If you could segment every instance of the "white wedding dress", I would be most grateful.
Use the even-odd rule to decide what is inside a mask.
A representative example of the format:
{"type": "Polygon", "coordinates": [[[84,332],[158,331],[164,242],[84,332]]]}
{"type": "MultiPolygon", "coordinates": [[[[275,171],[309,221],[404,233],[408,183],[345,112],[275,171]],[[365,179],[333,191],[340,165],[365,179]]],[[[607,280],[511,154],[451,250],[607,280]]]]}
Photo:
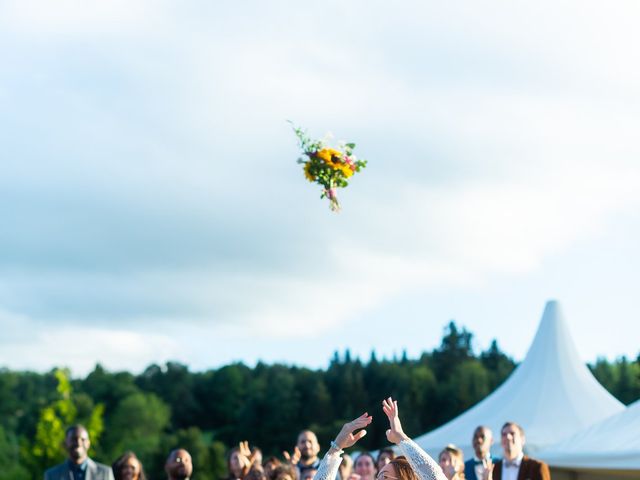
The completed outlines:
{"type": "MultiPolygon", "coordinates": [[[[420,447],[411,440],[404,440],[398,445],[401,453],[406,457],[410,465],[420,480],[447,480],[440,466],[420,447]]],[[[342,460],[341,451],[328,452],[324,457],[313,480],[335,480],[342,460]]]]}

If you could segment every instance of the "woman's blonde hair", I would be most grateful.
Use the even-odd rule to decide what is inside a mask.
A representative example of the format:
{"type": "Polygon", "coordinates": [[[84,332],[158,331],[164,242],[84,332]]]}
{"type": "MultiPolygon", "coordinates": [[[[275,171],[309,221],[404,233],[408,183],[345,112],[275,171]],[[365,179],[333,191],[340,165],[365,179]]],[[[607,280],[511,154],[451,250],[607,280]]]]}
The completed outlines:
{"type": "Polygon", "coordinates": [[[449,444],[444,447],[444,449],[439,453],[438,458],[439,462],[443,454],[448,453],[456,460],[455,464],[456,472],[456,478],[460,480],[465,480],[464,471],[464,458],[462,450],[457,447],[453,444],[449,444]]]}

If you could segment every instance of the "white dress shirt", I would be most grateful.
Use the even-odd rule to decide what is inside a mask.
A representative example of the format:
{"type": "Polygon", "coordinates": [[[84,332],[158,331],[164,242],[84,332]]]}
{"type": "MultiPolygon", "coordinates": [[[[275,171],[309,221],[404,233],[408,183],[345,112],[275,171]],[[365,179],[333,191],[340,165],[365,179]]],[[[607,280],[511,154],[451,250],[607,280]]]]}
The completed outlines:
{"type": "Polygon", "coordinates": [[[485,467],[484,463],[490,461],[491,457],[492,456],[488,455],[483,459],[481,459],[474,455],[475,464],[474,467],[475,472],[477,480],[482,480],[484,471],[485,471],[485,467]]]}
{"type": "Polygon", "coordinates": [[[521,454],[512,461],[509,461],[503,458],[502,463],[502,480],[517,480],[519,470],[524,454],[520,453],[521,454]]]}

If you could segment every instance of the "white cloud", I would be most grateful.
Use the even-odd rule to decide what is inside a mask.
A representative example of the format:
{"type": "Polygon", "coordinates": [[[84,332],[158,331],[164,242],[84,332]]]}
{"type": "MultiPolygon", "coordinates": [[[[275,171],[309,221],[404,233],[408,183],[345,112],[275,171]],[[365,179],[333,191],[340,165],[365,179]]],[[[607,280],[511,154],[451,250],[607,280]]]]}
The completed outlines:
{"type": "MultiPolygon", "coordinates": [[[[75,375],[85,375],[99,362],[111,369],[141,371],[151,363],[171,360],[181,355],[185,349],[185,345],[169,334],[150,331],[136,331],[135,327],[126,329],[108,328],[95,328],[89,325],[58,325],[54,322],[48,323],[31,321],[23,317],[20,323],[7,326],[14,335],[3,336],[0,352],[0,365],[16,369],[33,369],[41,371],[47,370],[55,366],[69,366],[75,375]]],[[[1,322],[4,331],[7,327],[4,317],[1,322]]]]}
{"type": "MultiPolygon", "coordinates": [[[[627,100],[638,93],[640,72],[631,61],[638,40],[630,3],[603,12],[595,3],[560,2],[555,16],[548,15],[548,5],[510,5],[494,10],[484,1],[451,6],[438,3],[406,2],[391,11],[381,2],[314,7],[286,1],[284,15],[256,2],[257,15],[249,16],[240,8],[180,7],[152,2],[93,4],[71,0],[61,4],[20,2],[3,6],[3,35],[14,39],[20,61],[0,87],[6,123],[17,131],[3,139],[14,160],[3,164],[3,216],[11,227],[2,238],[4,275],[0,300],[21,316],[9,315],[13,331],[21,338],[19,322],[52,320],[48,337],[60,341],[53,322],[66,324],[64,333],[76,339],[71,323],[86,317],[100,325],[83,333],[118,365],[138,364],[153,356],[152,350],[175,352],[178,347],[163,333],[149,339],[155,349],[119,356],[118,346],[138,342],[142,334],[129,332],[125,322],[135,319],[144,324],[181,318],[195,329],[211,323],[217,335],[281,338],[320,334],[406,291],[480,285],[493,274],[523,276],[538,270],[547,257],[569,250],[576,242],[599,235],[611,216],[627,214],[638,206],[637,106],[627,100]],[[290,117],[320,136],[329,128],[340,138],[354,139],[371,164],[343,196],[345,209],[338,217],[330,214],[295,166],[294,140],[283,120],[290,117]],[[310,35],[309,19],[324,27],[310,35]],[[592,14],[566,23],[575,12],[592,14]]],[[[45,365],[48,357],[81,364],[92,350],[64,353],[40,334],[28,348],[36,365],[45,365]]]]}

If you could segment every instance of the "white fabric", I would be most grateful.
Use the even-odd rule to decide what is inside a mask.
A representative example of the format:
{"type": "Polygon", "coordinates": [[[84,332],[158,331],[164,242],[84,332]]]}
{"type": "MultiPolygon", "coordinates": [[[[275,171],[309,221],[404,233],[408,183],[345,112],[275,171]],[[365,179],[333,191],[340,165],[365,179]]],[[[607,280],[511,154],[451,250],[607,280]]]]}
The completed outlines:
{"type": "Polygon", "coordinates": [[[568,468],[622,470],[638,470],[640,476],[640,399],[629,406],[622,412],[595,424],[583,430],[540,453],[539,457],[547,462],[551,466],[568,468]]]}
{"type": "MultiPolygon", "coordinates": [[[[482,479],[485,470],[485,466],[484,463],[478,463],[474,465],[475,474],[477,479],[482,479]]],[[[476,458],[476,460],[482,462],[482,460],[476,458]]]]}
{"type": "MultiPolygon", "coordinates": [[[[534,456],[541,450],[566,438],[584,428],[623,410],[624,406],[600,385],[580,358],[569,333],[557,301],[549,301],[546,306],[534,340],[524,360],[504,383],[490,395],[464,413],[442,426],[415,439],[416,443],[432,455],[436,455],[445,445],[453,443],[463,450],[465,458],[471,458],[473,451],[471,443],[473,431],[478,425],[486,425],[493,431],[495,442],[491,453],[500,456],[500,429],[505,421],[514,421],[523,426],[526,434],[525,451],[534,456]]],[[[514,329],[518,327],[518,319],[513,320],[514,329]]]]}
{"type": "Polygon", "coordinates": [[[403,440],[399,445],[401,453],[406,457],[413,470],[418,476],[420,480],[447,480],[447,479],[438,463],[437,463],[422,449],[413,441],[409,439],[410,440],[403,440]]]}
{"type": "Polygon", "coordinates": [[[519,471],[524,456],[522,453],[512,461],[509,461],[503,458],[502,465],[502,480],[517,480],[518,475],[519,471]]]}
{"type": "Polygon", "coordinates": [[[518,475],[519,471],[519,465],[517,466],[510,466],[503,462],[502,467],[502,479],[505,480],[517,480],[518,475]]]}
{"type": "MultiPolygon", "coordinates": [[[[404,440],[399,444],[399,448],[402,453],[407,459],[410,465],[420,480],[447,480],[439,465],[412,440],[404,440]]],[[[335,480],[342,460],[341,455],[342,451],[330,451],[323,458],[315,475],[313,480],[335,480]]]]}
{"type": "Polygon", "coordinates": [[[329,450],[322,460],[315,475],[313,480],[335,480],[342,460],[341,454],[343,450],[337,451],[329,450]]]}

